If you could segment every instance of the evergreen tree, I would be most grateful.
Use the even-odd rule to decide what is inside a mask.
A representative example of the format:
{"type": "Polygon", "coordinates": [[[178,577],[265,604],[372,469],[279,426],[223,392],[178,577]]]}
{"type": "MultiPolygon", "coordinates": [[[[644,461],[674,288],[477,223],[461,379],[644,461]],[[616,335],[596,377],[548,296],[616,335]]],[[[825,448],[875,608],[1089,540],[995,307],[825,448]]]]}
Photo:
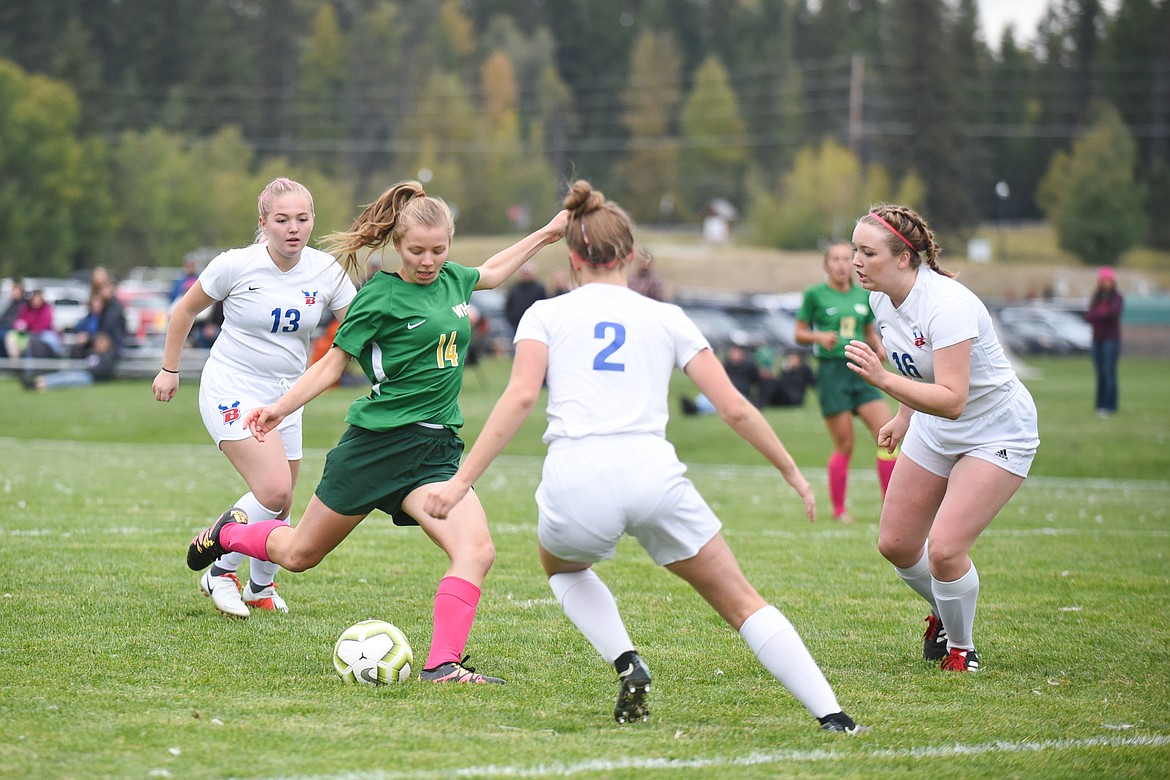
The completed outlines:
{"type": "Polygon", "coordinates": [[[621,119],[629,138],[627,156],[616,166],[623,201],[635,220],[646,222],[671,219],[673,206],[678,197],[679,175],[679,147],[674,131],[681,95],[681,62],[674,39],[669,34],[645,31],[640,36],[631,53],[630,79],[621,96],[623,110],[621,119]]]}
{"type": "Polygon", "coordinates": [[[339,166],[334,161],[343,162],[344,158],[340,153],[346,137],[344,118],[344,87],[347,64],[345,41],[339,26],[337,15],[332,5],[324,4],[318,10],[313,20],[312,33],[301,55],[297,77],[297,106],[295,118],[299,136],[298,145],[311,151],[309,156],[321,170],[339,173],[339,166]]]}
{"type": "Polygon", "coordinates": [[[714,198],[723,198],[742,205],[748,156],[745,124],[741,116],[737,99],[729,84],[726,71],[718,60],[712,56],[701,65],[695,75],[693,88],[683,104],[680,120],[681,151],[680,158],[680,191],[685,209],[696,214],[704,204],[714,198]]]}
{"type": "Polygon", "coordinates": [[[889,24],[884,34],[891,51],[884,92],[890,107],[890,119],[903,129],[887,139],[887,158],[892,168],[900,174],[915,172],[929,183],[923,210],[933,225],[944,230],[963,230],[977,224],[978,218],[970,192],[970,172],[965,169],[962,148],[964,141],[957,81],[943,23],[943,5],[941,0],[891,0],[888,8],[889,24]]]}
{"type": "Polygon", "coordinates": [[[404,127],[412,105],[414,93],[411,80],[405,76],[411,63],[403,63],[403,26],[396,3],[379,2],[358,16],[347,38],[348,51],[360,55],[349,57],[344,90],[344,116],[349,144],[348,168],[353,179],[353,191],[359,202],[370,202],[391,183],[416,174],[402,171],[397,159],[395,140],[404,127]]]}

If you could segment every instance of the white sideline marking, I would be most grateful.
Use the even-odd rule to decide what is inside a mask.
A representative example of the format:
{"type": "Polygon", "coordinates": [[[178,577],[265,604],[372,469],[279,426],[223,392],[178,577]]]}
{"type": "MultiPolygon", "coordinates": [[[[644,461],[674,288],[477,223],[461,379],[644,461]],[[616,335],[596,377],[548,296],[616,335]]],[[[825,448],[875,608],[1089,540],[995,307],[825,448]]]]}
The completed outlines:
{"type": "MultiPolygon", "coordinates": [[[[1106,490],[1127,489],[1161,491],[1170,491],[1170,481],[1032,476],[1025,481],[1023,490],[1030,487],[1066,490],[1106,490]]],[[[721,464],[683,461],[692,474],[702,474],[704,478],[720,478],[736,480],[755,475],[769,481],[780,478],[774,468],[765,465],[721,464]]],[[[70,452],[89,449],[97,443],[33,439],[18,439],[0,436],[0,451],[14,451],[21,447],[36,446],[52,450],[70,452]]],[[[543,455],[501,455],[493,462],[496,467],[522,469],[533,474],[533,481],[538,479],[544,459],[543,455]]],[[[210,445],[201,445],[200,451],[193,453],[190,444],[149,444],[152,451],[172,450],[188,459],[195,458],[215,459],[218,455],[210,445]]],[[[141,454],[144,444],[125,442],[102,442],[103,457],[109,457],[119,449],[135,455],[141,454]]],[[[804,465],[809,482],[827,482],[827,477],[822,465],[812,466],[804,465]]],[[[877,481],[872,468],[861,468],[850,471],[850,481],[877,481]]],[[[305,448],[304,453],[307,460],[323,461],[329,448],[305,448]]]]}
{"type": "Polygon", "coordinates": [[[556,763],[527,766],[490,765],[410,771],[393,771],[375,770],[322,775],[293,776],[281,775],[270,780],[409,780],[445,777],[529,777],[560,776],[626,770],[673,770],[755,766],[794,762],[815,762],[845,760],[899,760],[909,758],[945,758],[1002,753],[1026,753],[1097,748],[1129,748],[1162,747],[1170,744],[1170,736],[1164,735],[1125,737],[1104,737],[1016,742],[999,741],[972,745],[959,744],[865,751],[829,749],[755,752],[740,756],[685,759],[637,758],[614,760],[590,760],[573,763],[556,763]]]}

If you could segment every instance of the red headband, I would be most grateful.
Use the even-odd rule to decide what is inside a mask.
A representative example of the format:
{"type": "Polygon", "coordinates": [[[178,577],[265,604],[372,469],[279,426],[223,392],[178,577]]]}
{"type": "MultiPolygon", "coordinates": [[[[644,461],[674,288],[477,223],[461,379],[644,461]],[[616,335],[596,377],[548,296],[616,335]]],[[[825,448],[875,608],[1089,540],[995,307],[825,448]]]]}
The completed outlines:
{"type": "Polygon", "coordinates": [[[895,235],[900,239],[916,254],[919,250],[896,229],[890,223],[875,212],[870,212],[869,215],[877,220],[891,231],[895,235]]]}

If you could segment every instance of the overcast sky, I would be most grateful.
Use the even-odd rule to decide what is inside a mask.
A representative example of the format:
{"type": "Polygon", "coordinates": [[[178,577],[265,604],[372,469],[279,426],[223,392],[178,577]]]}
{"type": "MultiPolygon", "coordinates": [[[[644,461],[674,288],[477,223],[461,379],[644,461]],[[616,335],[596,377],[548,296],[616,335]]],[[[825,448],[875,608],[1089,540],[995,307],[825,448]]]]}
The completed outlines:
{"type": "MultiPolygon", "coordinates": [[[[1029,42],[1034,36],[1041,17],[1054,0],[978,0],[984,36],[989,45],[996,49],[1001,38],[1003,29],[1009,25],[1014,26],[1016,43],[1029,42]]],[[[1117,0],[1102,0],[1102,7],[1112,14],[1117,6],[1117,0]]]]}

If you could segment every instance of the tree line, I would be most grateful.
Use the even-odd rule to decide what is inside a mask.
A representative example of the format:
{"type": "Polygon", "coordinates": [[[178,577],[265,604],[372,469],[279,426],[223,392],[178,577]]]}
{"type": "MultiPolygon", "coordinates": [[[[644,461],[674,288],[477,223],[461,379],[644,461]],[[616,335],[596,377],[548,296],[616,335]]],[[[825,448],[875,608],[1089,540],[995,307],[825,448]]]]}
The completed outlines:
{"type": "Polygon", "coordinates": [[[419,178],[458,209],[460,232],[521,231],[529,215],[548,211],[566,181],[584,175],[618,199],[643,223],[690,222],[715,197],[737,206],[754,240],[782,248],[806,248],[848,234],[853,218],[871,202],[898,200],[918,207],[939,228],[959,235],[988,220],[1049,219],[1065,248],[1089,262],[1110,262],[1135,243],[1170,247],[1170,128],[1170,7],[1168,0],[1120,0],[1110,12],[1097,0],[1051,0],[1036,31],[1012,30],[990,43],[979,27],[976,0],[318,0],[121,0],[109,3],[41,0],[0,7],[0,275],[64,273],[101,262],[118,269],[141,264],[177,265],[193,247],[246,244],[253,232],[256,194],[274,175],[293,175],[309,185],[317,200],[319,232],[346,226],[355,209],[397,180],[419,178]]]}

